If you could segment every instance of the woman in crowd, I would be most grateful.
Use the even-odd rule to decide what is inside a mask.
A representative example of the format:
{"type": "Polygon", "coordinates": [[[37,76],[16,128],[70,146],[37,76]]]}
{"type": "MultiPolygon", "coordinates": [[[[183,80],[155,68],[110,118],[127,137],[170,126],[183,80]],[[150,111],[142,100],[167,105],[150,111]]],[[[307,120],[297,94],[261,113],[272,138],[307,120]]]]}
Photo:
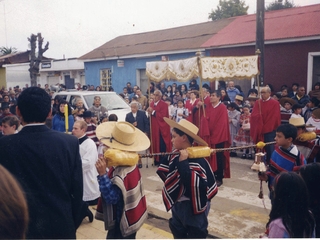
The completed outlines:
{"type": "Polygon", "coordinates": [[[313,87],[311,91],[310,91],[308,95],[309,95],[310,99],[313,97],[316,97],[319,101],[320,99],[320,82],[317,82],[313,87]]]}
{"type": "Polygon", "coordinates": [[[65,105],[69,106],[68,107],[68,130],[71,134],[73,128],[74,122],[74,117],[73,117],[70,105],[65,100],[61,100],[59,104],[57,109],[57,113],[54,116],[52,120],[52,129],[58,131],[62,132],[66,132],[65,121],[65,105]]]}
{"type": "Polygon", "coordinates": [[[315,223],[312,214],[308,208],[308,191],[305,183],[301,176],[294,172],[282,172],[275,177],[273,189],[274,193],[273,202],[267,225],[267,234],[269,238],[306,238],[315,237],[315,223]]]}
{"type": "Polygon", "coordinates": [[[1,208],[0,213],[0,239],[25,239],[25,236],[27,229],[29,219],[27,202],[23,193],[22,189],[16,179],[5,168],[0,165],[0,204],[1,208]]]}
{"type": "Polygon", "coordinates": [[[172,89],[172,87],[173,86],[169,85],[168,84],[167,89],[165,93],[167,97],[171,98],[172,101],[173,98],[173,94],[174,96],[172,89]]]}
{"type": "Polygon", "coordinates": [[[222,88],[220,90],[221,96],[221,100],[220,98],[221,102],[230,102],[230,99],[226,91],[226,89],[222,88]]]}

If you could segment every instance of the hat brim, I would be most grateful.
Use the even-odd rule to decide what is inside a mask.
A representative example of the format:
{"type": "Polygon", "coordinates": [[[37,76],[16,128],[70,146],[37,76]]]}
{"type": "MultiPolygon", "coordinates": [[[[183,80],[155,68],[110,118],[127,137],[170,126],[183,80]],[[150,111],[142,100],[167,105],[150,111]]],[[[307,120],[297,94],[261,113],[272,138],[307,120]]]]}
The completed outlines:
{"type": "Polygon", "coordinates": [[[209,145],[199,136],[195,134],[188,129],[182,126],[178,123],[177,122],[165,117],[164,116],[164,120],[170,127],[179,129],[180,130],[192,138],[194,138],[192,139],[200,145],[207,146],[209,145]]]}
{"type": "Polygon", "coordinates": [[[96,129],[96,135],[99,140],[104,144],[109,147],[112,148],[125,151],[133,151],[131,152],[143,151],[149,148],[150,146],[150,141],[147,135],[137,128],[132,125],[135,129],[135,133],[134,140],[133,144],[129,145],[125,145],[120,143],[115,140],[110,141],[111,134],[115,125],[117,122],[111,121],[113,122],[106,122],[99,124],[97,128],[96,129]]]}
{"type": "Polygon", "coordinates": [[[279,101],[282,107],[284,107],[284,104],[287,102],[289,102],[291,105],[292,106],[297,102],[293,99],[288,97],[284,97],[279,100],[279,101]]]}

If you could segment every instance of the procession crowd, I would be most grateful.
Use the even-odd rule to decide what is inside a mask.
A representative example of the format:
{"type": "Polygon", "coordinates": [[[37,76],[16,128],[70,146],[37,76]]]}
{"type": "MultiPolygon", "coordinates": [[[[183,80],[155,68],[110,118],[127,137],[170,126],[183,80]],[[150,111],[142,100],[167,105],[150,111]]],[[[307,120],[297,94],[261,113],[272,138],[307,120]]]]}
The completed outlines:
{"type": "MultiPolygon", "coordinates": [[[[264,147],[267,171],[259,173],[258,179],[268,183],[272,207],[266,233],[267,237],[319,237],[320,197],[320,175],[319,140],[315,133],[320,129],[320,82],[306,95],[304,87],[295,83],[289,88],[284,85],[278,92],[269,84],[260,88],[260,92],[254,88],[243,94],[240,86],[235,86],[233,81],[226,83],[220,80],[218,89],[212,91],[206,83],[200,87],[194,79],[188,84],[174,84],[166,86],[164,82],[157,84],[151,83],[145,95],[138,86],[132,86],[129,81],[120,95],[131,107],[131,112],[126,115],[126,122],[119,122],[116,115],[108,113],[107,109],[101,105],[98,87],[90,86],[89,90],[95,89],[97,93],[90,108],[86,110],[81,99],[76,99],[74,106],[58,96],[54,97],[48,86],[26,87],[23,91],[17,86],[12,89],[0,91],[1,113],[0,117],[1,133],[8,136],[0,137],[0,148],[4,149],[0,162],[5,168],[0,168],[2,174],[7,174],[6,169],[20,182],[15,183],[15,179],[7,176],[0,189],[16,196],[20,202],[17,206],[25,212],[17,224],[24,225],[14,238],[75,238],[75,230],[86,216],[93,222],[93,214],[87,206],[97,205],[96,219],[104,220],[108,238],[134,238],[146,217],[147,211],[139,169],[142,165],[141,160],[132,165],[109,165],[104,153],[110,149],[133,152],[148,150],[152,153],[169,153],[179,151],[181,155],[168,155],[154,156],[154,165],[158,166],[157,173],[164,183],[163,194],[164,203],[167,210],[173,210],[169,225],[175,238],[203,238],[207,237],[208,215],[211,200],[217,193],[225,178],[230,178],[230,157],[237,157],[235,147],[242,147],[241,158],[252,159],[257,149],[251,146],[261,141],[266,143],[275,142],[264,147]],[[192,158],[188,155],[187,148],[204,145],[216,150],[214,154],[192,158]],[[66,129],[65,112],[67,108],[69,129],[66,129]],[[134,192],[135,200],[126,195],[129,191],[134,192]],[[7,189],[6,184],[17,184],[15,188],[7,189]],[[68,228],[56,234],[53,229],[68,228]],[[76,138],[59,133],[71,132],[76,138]],[[230,151],[218,151],[223,148],[230,148],[230,151]],[[23,190],[22,195],[19,184],[23,190]]],[[[14,228],[13,224],[0,233],[1,237],[8,237],[14,228]]],[[[14,206],[15,202],[4,199],[4,203],[14,206]]],[[[10,224],[1,220],[1,226],[10,224]]]]}

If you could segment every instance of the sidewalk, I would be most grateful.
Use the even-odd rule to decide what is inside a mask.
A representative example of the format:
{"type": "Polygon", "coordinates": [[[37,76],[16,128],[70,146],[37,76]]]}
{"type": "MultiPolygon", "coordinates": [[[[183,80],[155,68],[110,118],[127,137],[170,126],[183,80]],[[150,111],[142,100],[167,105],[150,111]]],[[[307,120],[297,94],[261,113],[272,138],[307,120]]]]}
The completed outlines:
{"type": "MultiPolygon", "coordinates": [[[[85,218],[80,226],[77,231],[76,235],[77,239],[106,239],[107,231],[104,230],[104,223],[95,219],[94,219],[92,223],[88,222],[88,218],[85,218]]],[[[159,228],[153,226],[146,223],[143,224],[143,225],[137,233],[136,238],[139,239],[173,239],[173,237],[171,233],[163,230],[159,228]]],[[[91,206],[90,209],[94,215],[95,213],[95,206],[92,208],[91,206]]],[[[163,221],[159,224],[168,224],[166,220],[160,220],[163,221]]]]}

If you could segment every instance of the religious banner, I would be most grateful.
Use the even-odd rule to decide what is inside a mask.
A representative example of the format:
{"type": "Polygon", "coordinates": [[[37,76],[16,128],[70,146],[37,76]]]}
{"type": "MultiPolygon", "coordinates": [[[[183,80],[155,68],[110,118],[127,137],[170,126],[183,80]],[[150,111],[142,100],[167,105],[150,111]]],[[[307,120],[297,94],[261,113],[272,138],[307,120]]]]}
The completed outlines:
{"type": "Polygon", "coordinates": [[[249,79],[255,76],[259,73],[258,66],[258,58],[257,54],[252,56],[230,57],[204,57],[200,58],[200,62],[197,64],[197,57],[173,61],[166,61],[146,62],[146,74],[151,81],[159,82],[163,80],[176,80],[180,82],[187,82],[199,76],[199,63],[201,64],[201,78],[204,80],[220,80],[229,79],[227,80],[236,79],[249,79]]]}

